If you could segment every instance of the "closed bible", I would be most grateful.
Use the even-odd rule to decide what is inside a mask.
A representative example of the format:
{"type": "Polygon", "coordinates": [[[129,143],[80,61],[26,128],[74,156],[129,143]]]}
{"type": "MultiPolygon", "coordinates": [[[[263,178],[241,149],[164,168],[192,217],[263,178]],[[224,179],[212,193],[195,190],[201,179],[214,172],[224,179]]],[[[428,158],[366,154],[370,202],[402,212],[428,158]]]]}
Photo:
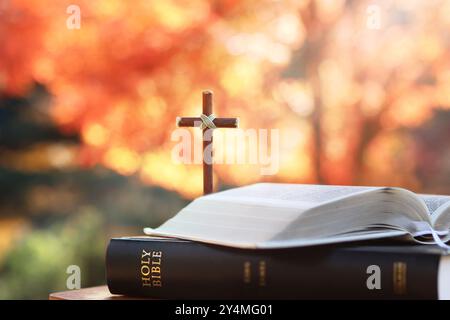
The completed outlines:
{"type": "Polygon", "coordinates": [[[448,281],[448,260],[437,247],[396,243],[391,245],[381,241],[362,242],[334,245],[276,249],[242,249],[177,239],[151,237],[113,238],[108,246],[106,261],[108,286],[111,293],[167,299],[437,299],[441,296],[439,281],[448,281]]]}

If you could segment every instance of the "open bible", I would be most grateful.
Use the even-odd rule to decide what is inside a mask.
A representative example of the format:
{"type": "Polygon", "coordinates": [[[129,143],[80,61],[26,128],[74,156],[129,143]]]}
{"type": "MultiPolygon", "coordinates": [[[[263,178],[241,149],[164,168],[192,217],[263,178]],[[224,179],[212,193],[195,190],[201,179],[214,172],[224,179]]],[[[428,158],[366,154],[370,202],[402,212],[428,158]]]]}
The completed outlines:
{"type": "Polygon", "coordinates": [[[172,218],[156,229],[145,228],[144,233],[156,236],[173,237],[241,248],[283,248],[392,237],[399,237],[423,243],[436,243],[442,246],[450,239],[450,196],[416,194],[405,189],[389,187],[363,187],[287,184],[261,183],[224,191],[200,197],[193,201],[172,218]]]}

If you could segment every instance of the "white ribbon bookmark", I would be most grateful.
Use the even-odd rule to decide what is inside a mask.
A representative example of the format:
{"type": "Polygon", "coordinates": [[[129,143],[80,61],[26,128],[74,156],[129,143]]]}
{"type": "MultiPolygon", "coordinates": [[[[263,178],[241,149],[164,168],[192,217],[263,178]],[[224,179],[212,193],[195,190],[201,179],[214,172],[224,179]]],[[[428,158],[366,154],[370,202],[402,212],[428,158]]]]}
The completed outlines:
{"type": "Polygon", "coordinates": [[[388,224],[372,224],[367,226],[366,228],[374,228],[378,229],[380,228],[396,230],[404,232],[408,234],[413,238],[415,242],[422,244],[434,245],[438,245],[440,248],[444,249],[446,254],[450,254],[450,246],[445,243],[450,240],[450,232],[440,231],[435,230],[430,224],[424,221],[416,222],[418,221],[410,223],[408,227],[404,227],[396,226],[388,224]],[[422,237],[427,235],[431,235],[433,239],[429,241],[419,240],[418,237],[422,237]]]}
{"type": "Polygon", "coordinates": [[[449,236],[448,232],[442,232],[435,230],[428,222],[423,221],[419,222],[415,222],[411,224],[411,227],[415,226],[417,229],[422,230],[419,232],[413,231],[406,228],[400,228],[409,233],[413,237],[416,242],[423,244],[435,244],[445,250],[447,254],[450,254],[450,246],[445,243],[449,240],[449,236]],[[434,241],[422,241],[417,239],[417,237],[423,236],[428,234],[432,236],[434,241]]]}

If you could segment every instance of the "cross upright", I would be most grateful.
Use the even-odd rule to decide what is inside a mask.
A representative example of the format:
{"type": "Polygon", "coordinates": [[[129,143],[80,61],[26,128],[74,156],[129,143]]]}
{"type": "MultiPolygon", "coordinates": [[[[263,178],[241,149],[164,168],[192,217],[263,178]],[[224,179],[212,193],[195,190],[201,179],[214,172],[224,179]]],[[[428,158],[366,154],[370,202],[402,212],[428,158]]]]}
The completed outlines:
{"type": "Polygon", "coordinates": [[[203,190],[205,195],[213,192],[213,153],[212,155],[213,138],[212,131],[216,128],[238,128],[239,124],[239,118],[216,118],[212,112],[213,106],[213,92],[207,90],[203,91],[202,114],[198,117],[177,117],[176,121],[177,127],[199,127],[203,130],[202,134],[203,144],[203,155],[202,159],[203,167],[203,190]],[[211,151],[207,154],[208,149],[211,151]]]}

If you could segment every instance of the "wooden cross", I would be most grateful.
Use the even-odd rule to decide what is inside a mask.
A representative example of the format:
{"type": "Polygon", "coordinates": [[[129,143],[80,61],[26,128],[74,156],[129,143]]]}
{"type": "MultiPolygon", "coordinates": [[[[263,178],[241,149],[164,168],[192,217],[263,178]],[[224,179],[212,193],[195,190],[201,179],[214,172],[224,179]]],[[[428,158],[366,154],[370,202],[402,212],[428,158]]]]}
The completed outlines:
{"type": "Polygon", "coordinates": [[[200,127],[203,131],[202,137],[203,141],[203,189],[205,195],[213,192],[213,176],[212,149],[213,141],[212,130],[215,128],[238,128],[239,124],[239,118],[215,118],[212,112],[213,106],[213,93],[207,90],[203,92],[202,116],[198,117],[177,117],[176,123],[178,127],[200,127]],[[206,156],[206,152],[209,148],[212,151],[206,156]],[[208,148],[209,144],[212,146],[208,148]]]}

